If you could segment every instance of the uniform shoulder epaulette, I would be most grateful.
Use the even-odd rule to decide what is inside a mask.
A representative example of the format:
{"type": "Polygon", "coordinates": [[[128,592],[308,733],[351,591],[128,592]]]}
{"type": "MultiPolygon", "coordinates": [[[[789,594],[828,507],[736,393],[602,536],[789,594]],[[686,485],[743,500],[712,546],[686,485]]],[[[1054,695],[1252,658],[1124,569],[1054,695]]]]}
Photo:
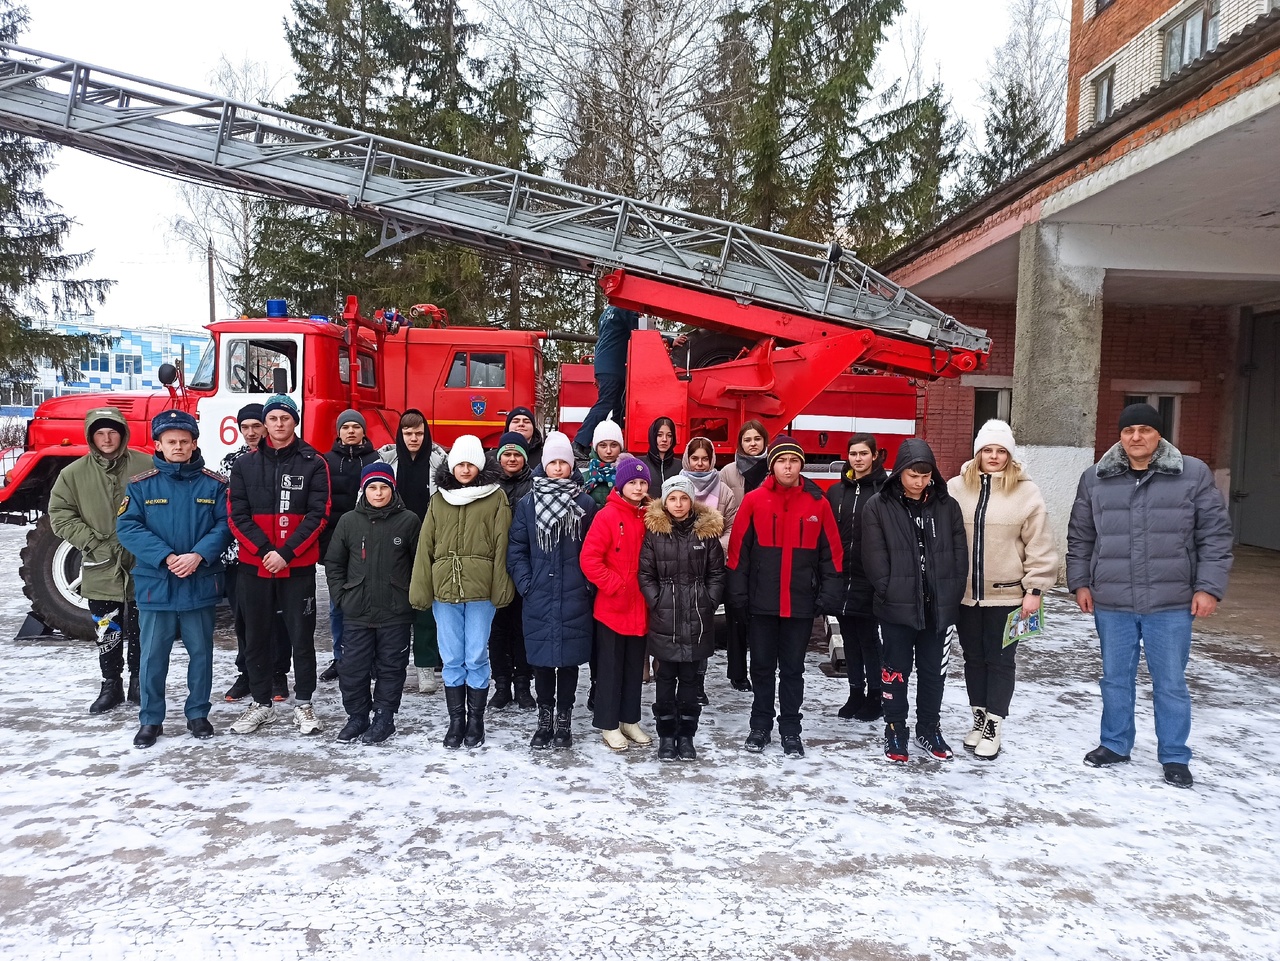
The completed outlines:
{"type": "Polygon", "coordinates": [[[153,467],[130,478],[130,483],[137,482],[159,474],[158,468],[153,467]]]}
{"type": "Polygon", "coordinates": [[[223,474],[206,467],[207,468],[203,468],[203,473],[224,484],[229,483],[229,478],[223,474]]]}

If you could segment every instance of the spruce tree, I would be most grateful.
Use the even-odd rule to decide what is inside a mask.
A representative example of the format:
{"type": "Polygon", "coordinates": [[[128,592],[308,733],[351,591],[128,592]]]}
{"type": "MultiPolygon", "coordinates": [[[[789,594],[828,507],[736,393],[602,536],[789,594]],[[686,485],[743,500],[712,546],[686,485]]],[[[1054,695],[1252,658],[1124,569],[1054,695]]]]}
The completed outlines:
{"type": "Polygon", "coordinates": [[[1046,125],[1046,119],[1030,94],[1019,80],[1006,77],[1003,82],[988,84],[984,89],[988,106],[984,119],[984,143],[969,159],[965,182],[960,192],[962,202],[971,203],[1022,172],[1047,153],[1052,143],[1052,135],[1046,125]]]}
{"type": "MultiPolygon", "coordinates": [[[[93,252],[64,253],[62,248],[73,222],[44,193],[39,184],[51,167],[54,148],[47,143],[0,130],[0,384],[13,385],[32,382],[39,367],[48,362],[70,380],[83,354],[109,349],[112,339],[85,335],[65,335],[37,326],[51,315],[87,310],[103,301],[114,281],[81,279],[73,276],[90,262],[93,252]]],[[[30,19],[26,7],[0,0],[0,49],[15,41],[30,19]]]]}

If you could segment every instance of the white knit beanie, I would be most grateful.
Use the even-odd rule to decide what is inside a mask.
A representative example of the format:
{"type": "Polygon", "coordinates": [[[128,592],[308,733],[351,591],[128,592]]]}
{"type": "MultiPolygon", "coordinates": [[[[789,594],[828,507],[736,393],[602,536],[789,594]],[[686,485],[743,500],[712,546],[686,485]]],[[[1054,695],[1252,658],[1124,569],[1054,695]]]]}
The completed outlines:
{"type": "Polygon", "coordinates": [[[593,450],[601,441],[614,441],[625,447],[622,430],[618,424],[611,419],[606,419],[598,424],[593,433],[592,446],[593,450]]]}
{"type": "Polygon", "coordinates": [[[469,463],[482,470],[486,463],[486,459],[482,444],[478,437],[471,435],[462,435],[455,442],[447,455],[447,464],[451,472],[459,463],[469,463]]]}
{"type": "Polygon", "coordinates": [[[990,419],[982,426],[975,438],[973,449],[975,455],[983,448],[989,445],[996,445],[1004,448],[1012,460],[1018,460],[1018,454],[1016,444],[1012,430],[1006,422],[996,419],[990,419]]]}
{"type": "Polygon", "coordinates": [[[572,467],[575,463],[571,439],[567,435],[559,431],[550,431],[545,438],[542,452],[541,461],[544,470],[555,460],[564,460],[572,467]]]}

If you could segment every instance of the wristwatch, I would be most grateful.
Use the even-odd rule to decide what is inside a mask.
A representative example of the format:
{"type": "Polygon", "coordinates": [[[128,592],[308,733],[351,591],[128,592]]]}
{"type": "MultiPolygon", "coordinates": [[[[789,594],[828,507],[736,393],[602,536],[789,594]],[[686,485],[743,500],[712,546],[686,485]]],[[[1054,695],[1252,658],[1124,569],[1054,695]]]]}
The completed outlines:
{"type": "Polygon", "coordinates": [[[1032,596],[1039,597],[1043,595],[1041,589],[1036,589],[1034,588],[1027,591],[1027,595],[1028,594],[1032,596]]]}

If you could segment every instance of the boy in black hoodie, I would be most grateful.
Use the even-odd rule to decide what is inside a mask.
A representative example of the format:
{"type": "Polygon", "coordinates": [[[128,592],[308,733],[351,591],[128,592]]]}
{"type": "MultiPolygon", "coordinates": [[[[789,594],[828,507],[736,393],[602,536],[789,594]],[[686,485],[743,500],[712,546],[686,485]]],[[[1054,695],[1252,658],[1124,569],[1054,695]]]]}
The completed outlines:
{"type": "MultiPolygon", "coordinates": [[[[491,626],[489,645],[494,693],[489,704],[489,710],[503,710],[515,701],[521,710],[536,710],[537,704],[531,691],[533,672],[526,658],[523,629],[523,609],[522,598],[517,591],[511,604],[497,611],[491,626]]],[[[513,514],[518,504],[532,489],[534,475],[529,465],[531,456],[524,435],[512,429],[501,436],[494,457],[500,473],[496,481],[506,495],[513,514]]]]}
{"type": "Polygon", "coordinates": [[[894,468],[884,486],[866,505],[862,528],[862,566],[874,593],[873,612],[879,620],[883,644],[881,686],[885,721],[885,757],[904,764],[908,759],[907,717],[908,713],[907,685],[914,659],[917,669],[916,740],[927,753],[938,760],[949,760],[953,755],[940,730],[940,711],[945,682],[947,630],[956,621],[968,571],[968,553],[962,513],[937,469],[935,455],[924,440],[907,439],[899,449],[894,468]]]}

